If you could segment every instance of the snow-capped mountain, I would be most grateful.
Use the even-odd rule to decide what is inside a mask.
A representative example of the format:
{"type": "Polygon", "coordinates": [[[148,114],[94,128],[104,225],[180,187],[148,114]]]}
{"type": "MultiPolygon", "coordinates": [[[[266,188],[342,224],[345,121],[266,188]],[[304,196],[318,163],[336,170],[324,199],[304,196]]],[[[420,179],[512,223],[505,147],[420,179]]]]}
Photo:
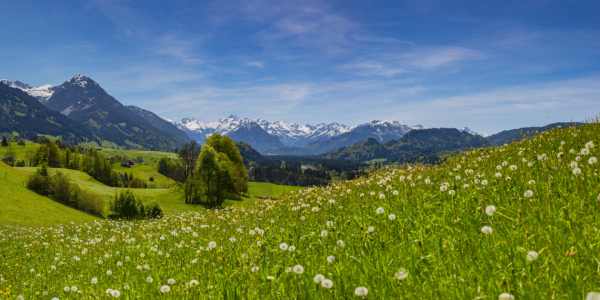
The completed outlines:
{"type": "Polygon", "coordinates": [[[480,134],[474,131],[468,127],[464,127],[457,130],[464,132],[471,133],[469,134],[475,135],[479,135],[485,138],[489,136],[491,136],[490,135],[486,133],[480,134]]]}
{"type": "Polygon", "coordinates": [[[47,101],[53,94],[54,92],[58,90],[59,86],[49,85],[45,85],[38,87],[34,87],[28,84],[23,83],[19,81],[12,82],[5,79],[0,79],[0,82],[9,86],[9,87],[21,89],[29,95],[35,98],[43,103],[47,101]]]}
{"type": "Polygon", "coordinates": [[[185,118],[180,122],[173,123],[186,132],[191,137],[199,141],[203,141],[208,136],[215,133],[223,135],[229,135],[241,126],[256,123],[265,131],[269,134],[278,137],[283,145],[291,147],[301,147],[311,142],[316,141],[325,140],[343,133],[348,132],[353,128],[348,126],[335,123],[328,124],[306,125],[291,124],[281,121],[271,123],[263,119],[257,119],[241,118],[237,116],[232,115],[215,122],[211,122],[199,121],[193,118],[185,118]]]}

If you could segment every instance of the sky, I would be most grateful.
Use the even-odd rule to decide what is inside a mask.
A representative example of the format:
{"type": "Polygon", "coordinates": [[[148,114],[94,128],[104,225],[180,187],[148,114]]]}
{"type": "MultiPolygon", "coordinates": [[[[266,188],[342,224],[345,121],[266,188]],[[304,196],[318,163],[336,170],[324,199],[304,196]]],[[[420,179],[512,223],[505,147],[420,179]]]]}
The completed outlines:
{"type": "Polygon", "coordinates": [[[205,121],[215,121],[231,114],[243,117],[308,124],[337,122],[351,126],[376,120],[392,120],[429,127],[468,127],[480,133],[492,133],[525,126],[540,126],[559,121],[586,121],[600,114],[600,1],[556,1],[550,0],[506,1],[441,1],[433,0],[379,1],[219,0],[213,1],[104,0],[74,1],[0,1],[0,78],[20,81],[36,86],[61,84],[78,74],[90,77],[123,104],[138,106],[170,119],[194,118],[205,121]]]}

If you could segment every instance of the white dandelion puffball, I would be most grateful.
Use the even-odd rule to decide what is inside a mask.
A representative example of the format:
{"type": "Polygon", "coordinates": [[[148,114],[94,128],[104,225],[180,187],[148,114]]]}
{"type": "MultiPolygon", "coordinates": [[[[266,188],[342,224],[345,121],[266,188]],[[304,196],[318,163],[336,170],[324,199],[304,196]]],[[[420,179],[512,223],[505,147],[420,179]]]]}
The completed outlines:
{"type": "Polygon", "coordinates": [[[396,219],[396,215],[394,214],[390,214],[388,217],[389,219],[393,221],[394,220],[396,219]]]}
{"type": "Polygon", "coordinates": [[[333,284],[333,282],[329,279],[325,279],[321,281],[321,285],[323,288],[327,288],[328,289],[332,288],[333,284]]]}
{"type": "Polygon", "coordinates": [[[381,207],[379,207],[378,209],[377,207],[376,213],[378,214],[382,214],[384,211],[385,210],[381,207]]]}
{"type": "Polygon", "coordinates": [[[357,287],[355,290],[355,295],[358,296],[366,296],[368,292],[368,291],[366,287],[357,287]]]}
{"type": "Polygon", "coordinates": [[[514,171],[517,170],[517,166],[516,165],[512,165],[511,164],[510,169],[514,171]]]}
{"type": "Polygon", "coordinates": [[[527,253],[527,260],[529,261],[533,261],[537,259],[538,257],[538,253],[534,251],[531,251],[527,253]]]}
{"type": "Polygon", "coordinates": [[[268,275],[267,280],[272,281],[275,279],[273,276],[269,276],[268,275]]]}
{"type": "Polygon", "coordinates": [[[210,241],[208,246],[211,248],[215,248],[217,247],[217,243],[213,241],[210,241]]]}
{"type": "Polygon", "coordinates": [[[288,250],[289,247],[288,246],[286,243],[281,243],[279,247],[282,251],[284,251],[288,250]]]}
{"type": "Polygon", "coordinates": [[[161,293],[166,293],[170,292],[170,287],[167,285],[163,285],[160,289],[161,293]]]}
{"type": "Polygon", "coordinates": [[[591,157],[588,159],[588,163],[590,164],[594,164],[598,162],[597,161],[596,157],[591,157]]]}
{"type": "Polygon", "coordinates": [[[531,185],[535,184],[535,181],[534,180],[530,180],[527,182],[531,185]]]}
{"type": "Polygon", "coordinates": [[[368,232],[374,232],[375,229],[374,226],[369,226],[371,227],[368,227],[367,231],[368,229],[368,232]]]}
{"type": "Polygon", "coordinates": [[[594,145],[592,141],[591,141],[585,144],[586,149],[587,148],[590,149],[594,147],[594,145]]]}
{"type": "Polygon", "coordinates": [[[153,278],[151,277],[147,277],[147,282],[152,283],[153,282],[153,278]]]}
{"type": "Polygon", "coordinates": [[[289,247],[288,251],[292,252],[296,250],[296,247],[292,245],[292,246],[289,247]]]}
{"type": "Polygon", "coordinates": [[[314,278],[315,283],[321,283],[321,281],[325,279],[323,275],[321,274],[317,274],[314,278]]]}
{"type": "Polygon", "coordinates": [[[304,272],[304,268],[300,265],[297,265],[293,267],[293,271],[297,274],[302,274],[304,272]]]}
{"type": "Polygon", "coordinates": [[[112,297],[117,298],[120,296],[120,292],[117,290],[112,290],[111,293],[112,297]]]}
{"type": "Polygon", "coordinates": [[[526,192],[525,190],[524,196],[528,198],[532,197],[533,195],[533,191],[531,190],[527,190],[526,192]]]}
{"type": "MultiPolygon", "coordinates": [[[[338,240],[337,243],[338,246],[343,247],[345,246],[345,244],[343,240],[338,240]]],[[[599,195],[599,202],[600,200],[600,193],[599,195]]]]}
{"type": "Polygon", "coordinates": [[[594,292],[589,292],[586,297],[586,300],[600,300],[600,293],[594,292]]]}
{"type": "Polygon", "coordinates": [[[511,294],[507,293],[503,293],[499,295],[499,300],[514,300],[514,298],[511,294]]]}
{"type": "Polygon", "coordinates": [[[578,168],[574,168],[572,172],[573,172],[574,175],[580,175],[581,173],[581,169],[578,168]]]}
{"type": "Polygon", "coordinates": [[[237,241],[235,237],[231,237],[229,240],[233,243],[235,243],[237,241]]]}
{"type": "Polygon", "coordinates": [[[123,289],[128,290],[130,290],[130,286],[128,285],[124,285],[123,289]]]}
{"type": "Polygon", "coordinates": [[[91,279],[91,283],[93,284],[97,284],[97,278],[95,277],[91,279]]]}
{"type": "Polygon", "coordinates": [[[172,285],[176,283],[176,281],[175,280],[171,278],[172,279],[168,279],[167,283],[172,285]]]}
{"type": "Polygon", "coordinates": [[[335,260],[335,256],[332,255],[327,257],[327,261],[330,263],[333,263],[335,260]]]}
{"type": "Polygon", "coordinates": [[[327,221],[326,223],[328,227],[332,227],[334,223],[331,221],[327,221]]]}
{"type": "Polygon", "coordinates": [[[482,180],[481,183],[483,185],[487,185],[488,183],[488,181],[486,180],[482,180]]]}
{"type": "Polygon", "coordinates": [[[486,214],[490,216],[492,216],[496,210],[495,206],[491,205],[486,207],[486,214]]]}
{"type": "Polygon", "coordinates": [[[488,226],[483,226],[481,230],[484,234],[491,235],[493,230],[492,229],[492,228],[488,226]]]}
{"type": "Polygon", "coordinates": [[[447,191],[447,186],[444,185],[440,187],[440,191],[444,192],[447,191]]]}
{"type": "Polygon", "coordinates": [[[191,280],[189,284],[191,285],[189,286],[195,286],[199,284],[200,283],[196,280],[191,280]]]}
{"type": "Polygon", "coordinates": [[[320,235],[323,237],[326,237],[328,235],[327,231],[323,230],[320,235]]]}
{"type": "Polygon", "coordinates": [[[395,273],[394,278],[395,279],[400,280],[405,279],[408,275],[409,274],[407,270],[403,268],[401,268],[395,273]]]}
{"type": "Polygon", "coordinates": [[[582,155],[589,155],[590,152],[589,149],[585,148],[580,151],[582,155]]]}
{"type": "Polygon", "coordinates": [[[111,294],[112,293],[112,289],[107,289],[106,292],[107,294],[111,294]]]}
{"type": "Polygon", "coordinates": [[[111,270],[107,270],[106,274],[110,276],[111,274],[112,276],[112,271],[111,270]]]}
{"type": "Polygon", "coordinates": [[[385,199],[385,195],[384,194],[380,194],[379,197],[381,199],[385,199]]]}
{"type": "Polygon", "coordinates": [[[251,269],[251,271],[256,273],[257,272],[259,271],[259,267],[255,266],[251,269]]]}

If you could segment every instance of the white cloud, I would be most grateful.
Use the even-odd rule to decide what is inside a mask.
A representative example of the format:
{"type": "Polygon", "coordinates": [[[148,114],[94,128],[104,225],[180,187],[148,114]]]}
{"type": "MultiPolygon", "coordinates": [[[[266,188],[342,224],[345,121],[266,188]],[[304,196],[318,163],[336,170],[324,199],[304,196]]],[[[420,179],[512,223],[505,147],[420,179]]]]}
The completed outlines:
{"type": "Polygon", "coordinates": [[[249,62],[248,61],[247,66],[251,66],[256,67],[263,69],[265,68],[264,63],[265,62],[259,61],[255,61],[253,62],[249,62]]]}

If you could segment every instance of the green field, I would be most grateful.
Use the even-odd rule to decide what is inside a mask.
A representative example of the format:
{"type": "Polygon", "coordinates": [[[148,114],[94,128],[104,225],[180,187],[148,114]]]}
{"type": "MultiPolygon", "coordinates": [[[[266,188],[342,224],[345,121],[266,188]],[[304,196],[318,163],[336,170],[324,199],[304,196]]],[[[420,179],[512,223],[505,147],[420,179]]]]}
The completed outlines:
{"type": "Polygon", "coordinates": [[[65,206],[54,201],[46,197],[41,196],[29,190],[24,186],[28,175],[12,168],[3,163],[0,163],[0,224],[12,225],[31,226],[37,227],[42,226],[49,226],[59,224],[69,224],[72,222],[79,223],[92,221],[98,219],[94,217],[65,206]]]}
{"type": "MultiPolygon", "coordinates": [[[[138,195],[145,201],[158,200],[168,214],[185,212],[189,210],[197,211],[205,208],[200,205],[191,205],[183,203],[180,191],[176,187],[164,189],[154,188],[140,189],[134,189],[134,192],[138,195]]],[[[50,173],[57,172],[61,172],[68,175],[71,180],[82,188],[93,192],[99,195],[108,203],[121,188],[107,186],[97,181],[87,174],[81,171],[65,169],[54,169],[50,168],[50,173]]],[[[249,197],[242,197],[244,201],[237,201],[227,200],[223,206],[242,205],[246,205],[254,203],[256,199],[250,197],[268,196],[269,197],[278,197],[283,194],[284,186],[266,183],[249,182],[249,197]]],[[[36,168],[31,167],[14,168],[27,174],[35,173],[36,168]]],[[[293,191],[297,191],[304,188],[287,186],[285,187],[286,195],[293,191]]],[[[150,176],[158,177],[163,175],[151,171],[147,171],[150,176]]],[[[139,167],[143,169],[149,166],[135,166],[126,170],[134,170],[139,167]]]]}
{"type": "MultiPolygon", "coordinates": [[[[600,292],[600,182],[598,171],[600,124],[596,122],[577,128],[554,129],[526,140],[505,146],[469,151],[445,164],[429,167],[378,169],[368,177],[290,193],[273,200],[256,200],[252,203],[235,203],[220,209],[207,209],[176,203],[176,193],[155,194],[172,213],[159,220],[119,221],[102,220],[94,223],[68,225],[58,228],[0,227],[0,255],[3,259],[0,268],[0,299],[23,295],[26,299],[44,296],[64,299],[109,297],[107,291],[127,299],[500,299],[585,299],[589,292],[600,292]]],[[[267,194],[280,195],[284,189],[264,184],[251,184],[250,195],[267,194]]]]}

